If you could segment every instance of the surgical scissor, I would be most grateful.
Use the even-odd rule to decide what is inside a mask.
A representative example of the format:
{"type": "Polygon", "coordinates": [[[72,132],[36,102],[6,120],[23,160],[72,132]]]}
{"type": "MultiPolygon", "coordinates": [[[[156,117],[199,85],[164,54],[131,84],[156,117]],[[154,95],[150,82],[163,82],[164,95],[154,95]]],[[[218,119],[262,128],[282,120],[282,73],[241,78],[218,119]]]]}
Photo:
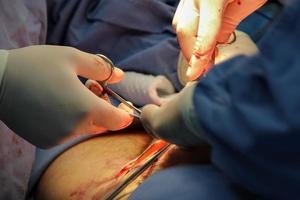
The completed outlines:
{"type": "Polygon", "coordinates": [[[103,89],[101,96],[107,94],[111,96],[117,100],[124,104],[130,108],[133,109],[134,112],[133,113],[129,113],[130,115],[139,119],[141,118],[141,110],[133,105],[131,104],[122,97],[107,86],[107,84],[108,80],[112,77],[115,66],[111,60],[105,56],[101,54],[95,54],[98,56],[103,59],[103,60],[109,64],[110,68],[110,72],[109,77],[102,81],[97,81],[101,86],[103,89]]]}
{"type": "MultiPolygon", "coordinates": [[[[171,144],[167,143],[159,149],[155,154],[140,167],[135,171],[126,179],[122,182],[107,195],[108,196],[103,197],[103,199],[108,200],[112,200],[119,195],[122,190],[133,181],[148,168],[155,162],[156,162],[159,157],[169,148],[171,144]]],[[[110,73],[107,79],[106,79],[102,81],[97,81],[101,86],[103,89],[101,96],[107,94],[124,104],[135,111],[132,113],[128,113],[132,116],[137,118],[142,122],[141,118],[141,113],[142,111],[138,108],[131,104],[122,97],[107,86],[107,84],[108,80],[112,77],[115,66],[111,60],[105,56],[101,54],[95,54],[98,56],[108,63],[110,66],[110,73]]],[[[153,130],[146,126],[142,123],[142,124],[146,131],[154,138],[156,138],[156,137],[153,130]]]]}

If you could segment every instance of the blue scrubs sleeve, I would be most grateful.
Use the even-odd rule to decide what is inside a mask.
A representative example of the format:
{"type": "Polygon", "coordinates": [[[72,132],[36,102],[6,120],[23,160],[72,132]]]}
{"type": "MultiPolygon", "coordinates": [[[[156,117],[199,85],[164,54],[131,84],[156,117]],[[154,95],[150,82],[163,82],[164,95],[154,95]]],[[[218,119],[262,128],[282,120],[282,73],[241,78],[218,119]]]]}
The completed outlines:
{"type": "Polygon", "coordinates": [[[193,98],[196,110],[198,123],[204,130],[205,134],[213,148],[212,157],[212,162],[229,177],[251,191],[272,199],[294,199],[298,196],[300,187],[300,56],[300,7],[299,0],[292,0],[285,8],[278,19],[267,32],[259,45],[260,53],[252,57],[238,57],[214,68],[207,76],[198,83],[193,98]]]}

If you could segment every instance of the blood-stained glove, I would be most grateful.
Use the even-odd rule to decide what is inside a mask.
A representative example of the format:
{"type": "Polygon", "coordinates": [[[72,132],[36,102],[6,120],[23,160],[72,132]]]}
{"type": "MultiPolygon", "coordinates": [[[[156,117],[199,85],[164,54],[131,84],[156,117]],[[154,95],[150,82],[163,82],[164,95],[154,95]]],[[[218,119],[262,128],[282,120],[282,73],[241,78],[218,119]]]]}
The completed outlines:
{"type": "MultiPolygon", "coordinates": [[[[218,53],[215,58],[215,63],[216,65],[226,61],[232,58],[240,55],[251,56],[255,54],[259,51],[256,45],[246,33],[239,31],[235,31],[236,35],[236,39],[234,42],[230,44],[218,45],[218,53]]],[[[177,74],[179,79],[182,84],[182,85],[186,85],[189,81],[186,76],[186,71],[189,66],[185,58],[183,58],[182,54],[180,54],[177,74]]]]}
{"type": "MultiPolygon", "coordinates": [[[[77,75],[99,81],[107,79],[110,75],[111,71],[110,66],[103,60],[97,56],[80,51],[71,47],[51,46],[46,45],[42,46],[34,46],[7,51],[8,55],[1,83],[0,110],[0,119],[10,128],[25,139],[37,146],[44,148],[52,146],[68,138],[76,135],[85,134],[98,133],[105,130],[116,130],[124,128],[132,122],[132,117],[124,110],[113,106],[107,101],[100,98],[87,89],[80,81],[77,75]]],[[[123,77],[123,73],[120,69],[115,68],[111,78],[107,83],[114,83],[120,81],[123,77]]]]}
{"type": "Polygon", "coordinates": [[[207,72],[214,62],[214,57],[216,53],[216,45],[227,43],[230,36],[236,28],[239,23],[250,14],[263,5],[268,0],[181,0],[174,16],[173,21],[173,25],[176,30],[179,43],[184,56],[189,61],[190,67],[186,73],[189,80],[194,80],[202,76],[207,72]]]}
{"type": "Polygon", "coordinates": [[[154,136],[167,141],[171,143],[176,144],[183,147],[192,147],[201,145],[206,144],[202,128],[197,124],[196,119],[193,101],[193,94],[196,84],[192,84],[187,86],[182,90],[168,102],[159,107],[155,105],[149,105],[145,106],[142,110],[142,121],[143,125],[148,132],[153,134],[154,136]]]}

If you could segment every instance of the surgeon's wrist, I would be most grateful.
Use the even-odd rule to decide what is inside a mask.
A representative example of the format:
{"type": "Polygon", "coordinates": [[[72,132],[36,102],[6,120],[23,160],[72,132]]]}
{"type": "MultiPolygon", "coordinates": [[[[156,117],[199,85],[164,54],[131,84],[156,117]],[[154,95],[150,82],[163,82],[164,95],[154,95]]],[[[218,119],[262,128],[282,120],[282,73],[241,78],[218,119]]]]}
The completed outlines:
{"type": "Polygon", "coordinates": [[[188,87],[186,91],[184,91],[184,96],[185,100],[181,102],[180,110],[182,117],[183,122],[187,130],[189,130],[184,133],[183,132],[184,137],[189,137],[193,142],[194,146],[202,145],[207,143],[203,133],[203,129],[199,124],[197,120],[196,110],[195,107],[193,99],[194,94],[196,86],[195,82],[192,85],[188,87]]]}

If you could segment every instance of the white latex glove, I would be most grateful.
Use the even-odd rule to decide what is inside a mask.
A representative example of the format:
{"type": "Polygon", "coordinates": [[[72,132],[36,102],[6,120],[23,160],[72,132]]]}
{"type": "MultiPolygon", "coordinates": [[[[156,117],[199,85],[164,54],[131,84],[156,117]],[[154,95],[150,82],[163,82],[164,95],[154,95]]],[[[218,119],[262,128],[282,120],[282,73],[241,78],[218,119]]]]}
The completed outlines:
{"type": "Polygon", "coordinates": [[[256,45],[249,36],[245,33],[241,31],[235,31],[236,35],[236,41],[231,44],[227,44],[219,45],[217,46],[218,50],[215,59],[215,64],[219,64],[228,60],[236,56],[242,55],[249,56],[253,55],[256,53],[258,53],[258,49],[256,45]]]}
{"type": "Polygon", "coordinates": [[[184,88],[178,93],[171,98],[168,102],[159,107],[159,106],[151,104],[145,106],[142,110],[141,119],[144,127],[148,133],[152,133],[156,137],[165,140],[171,143],[176,144],[180,146],[187,147],[200,146],[206,144],[206,140],[203,134],[203,130],[197,123],[195,120],[196,119],[194,106],[192,98],[196,84],[195,83],[191,83],[184,88]]]}
{"type": "MultiPolygon", "coordinates": [[[[253,55],[258,52],[258,49],[256,45],[247,34],[241,31],[235,31],[236,35],[236,39],[233,43],[229,44],[218,45],[217,48],[217,52],[215,58],[215,64],[219,64],[228,60],[236,56],[243,55],[249,56],[253,55]]],[[[186,74],[189,65],[184,57],[183,57],[181,53],[179,58],[178,65],[178,77],[182,85],[187,85],[186,84],[189,80],[186,74]]]]}
{"type": "MultiPolygon", "coordinates": [[[[77,75],[88,78],[101,81],[107,78],[110,73],[110,67],[106,62],[97,56],[83,52],[73,48],[57,46],[33,46],[9,51],[7,62],[1,85],[0,108],[0,119],[10,128],[18,134],[36,146],[43,148],[52,146],[74,135],[85,134],[98,133],[105,130],[117,130],[127,127],[132,121],[132,117],[124,110],[113,106],[108,102],[98,97],[86,88],[78,79],[77,75]]],[[[120,81],[123,77],[123,71],[117,68],[115,69],[109,83],[114,83],[120,81]]]]}

